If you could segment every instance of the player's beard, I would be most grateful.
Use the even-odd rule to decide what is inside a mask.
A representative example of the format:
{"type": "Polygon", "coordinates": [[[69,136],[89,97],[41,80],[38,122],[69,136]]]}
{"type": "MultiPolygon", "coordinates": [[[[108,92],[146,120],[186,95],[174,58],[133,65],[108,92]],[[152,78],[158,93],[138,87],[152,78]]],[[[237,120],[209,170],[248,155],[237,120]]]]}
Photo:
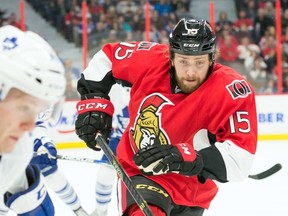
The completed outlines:
{"type": "Polygon", "coordinates": [[[179,78],[176,74],[176,81],[178,86],[181,90],[184,93],[189,94],[193,92],[197,89],[199,88],[199,86],[204,82],[202,81],[201,81],[199,77],[195,77],[194,79],[195,79],[194,83],[196,84],[192,85],[189,85],[184,83],[185,79],[183,78],[179,78]]]}

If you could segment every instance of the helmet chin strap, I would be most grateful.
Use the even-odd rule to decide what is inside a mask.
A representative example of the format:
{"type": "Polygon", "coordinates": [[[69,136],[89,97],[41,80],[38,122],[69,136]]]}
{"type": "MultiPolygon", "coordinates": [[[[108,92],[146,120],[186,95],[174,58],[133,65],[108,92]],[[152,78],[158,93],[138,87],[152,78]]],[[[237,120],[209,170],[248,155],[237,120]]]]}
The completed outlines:
{"type": "Polygon", "coordinates": [[[180,88],[177,88],[177,84],[175,76],[175,68],[171,63],[170,72],[169,70],[170,76],[170,82],[171,90],[173,94],[179,93],[178,89],[180,88]]]}
{"type": "Polygon", "coordinates": [[[214,64],[214,62],[211,62],[213,63],[209,66],[207,76],[205,80],[211,75],[213,70],[214,64]]]}
{"type": "Polygon", "coordinates": [[[214,65],[215,61],[215,50],[214,52],[209,54],[209,57],[211,64],[208,69],[208,71],[207,76],[205,80],[210,76],[213,70],[214,65]]]}

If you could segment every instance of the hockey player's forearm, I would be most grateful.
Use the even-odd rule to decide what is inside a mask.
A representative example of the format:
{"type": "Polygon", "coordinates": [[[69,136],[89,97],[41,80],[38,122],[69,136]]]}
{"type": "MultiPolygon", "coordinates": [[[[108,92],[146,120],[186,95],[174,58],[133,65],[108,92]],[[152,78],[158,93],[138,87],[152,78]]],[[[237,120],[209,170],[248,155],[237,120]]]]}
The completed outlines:
{"type": "Polygon", "coordinates": [[[91,80],[86,79],[85,75],[83,73],[78,81],[77,85],[77,89],[81,96],[88,94],[98,93],[109,96],[108,95],[112,86],[116,83],[114,78],[112,77],[112,73],[111,72],[107,73],[103,79],[99,81],[91,80]]]}
{"type": "Polygon", "coordinates": [[[226,170],[225,163],[219,151],[214,145],[211,146],[203,149],[198,152],[198,154],[202,156],[203,164],[204,166],[202,171],[198,176],[200,177],[198,178],[200,182],[205,182],[208,178],[216,180],[220,182],[227,182],[227,175],[226,170]]]}
{"type": "Polygon", "coordinates": [[[233,181],[241,181],[248,177],[252,163],[253,158],[253,154],[250,153],[244,149],[241,148],[229,140],[224,142],[216,142],[215,145],[203,149],[198,152],[203,158],[204,167],[203,171],[201,175],[204,181],[209,178],[222,182],[233,181]]]}

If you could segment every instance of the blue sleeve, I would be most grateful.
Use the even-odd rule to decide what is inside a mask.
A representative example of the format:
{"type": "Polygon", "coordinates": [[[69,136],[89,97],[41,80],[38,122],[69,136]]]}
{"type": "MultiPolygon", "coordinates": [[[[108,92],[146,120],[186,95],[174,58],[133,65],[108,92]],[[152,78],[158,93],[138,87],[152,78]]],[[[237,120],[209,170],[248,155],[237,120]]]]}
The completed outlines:
{"type": "Polygon", "coordinates": [[[14,194],[6,194],[5,199],[5,205],[14,211],[20,216],[53,216],[55,212],[54,211],[54,207],[46,188],[44,185],[44,178],[41,174],[39,169],[34,165],[29,165],[26,170],[26,176],[28,180],[29,184],[29,188],[24,191],[18,192],[14,194]]]}

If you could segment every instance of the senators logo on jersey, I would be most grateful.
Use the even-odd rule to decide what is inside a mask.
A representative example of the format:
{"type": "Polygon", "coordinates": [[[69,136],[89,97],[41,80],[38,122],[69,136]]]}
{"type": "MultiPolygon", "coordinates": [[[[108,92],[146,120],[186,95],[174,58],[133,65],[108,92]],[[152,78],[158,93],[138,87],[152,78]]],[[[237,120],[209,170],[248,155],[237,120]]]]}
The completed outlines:
{"type": "Polygon", "coordinates": [[[174,104],[163,96],[159,94],[152,94],[145,98],[142,103],[138,112],[138,115],[135,121],[134,128],[130,128],[129,135],[130,141],[132,148],[136,153],[140,149],[144,148],[151,145],[166,145],[170,143],[169,139],[165,132],[161,126],[161,116],[160,112],[162,108],[165,104],[174,104]]]}
{"type": "Polygon", "coordinates": [[[245,98],[246,97],[250,94],[251,94],[251,90],[248,84],[245,80],[235,80],[230,84],[226,86],[226,87],[233,99],[241,98],[245,98]]]}

